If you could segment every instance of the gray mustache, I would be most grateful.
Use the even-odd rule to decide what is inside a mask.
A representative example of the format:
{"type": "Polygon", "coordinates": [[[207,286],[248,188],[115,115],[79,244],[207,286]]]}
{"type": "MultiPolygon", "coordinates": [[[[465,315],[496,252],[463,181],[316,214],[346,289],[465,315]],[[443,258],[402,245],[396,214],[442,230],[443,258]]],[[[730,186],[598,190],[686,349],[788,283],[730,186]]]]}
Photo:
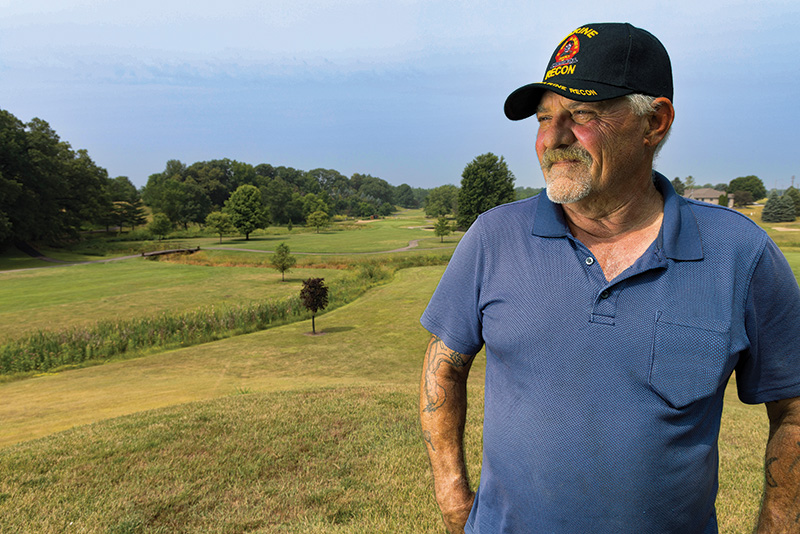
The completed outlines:
{"type": "Polygon", "coordinates": [[[588,151],[581,147],[577,146],[573,146],[565,149],[551,149],[544,152],[541,163],[542,170],[549,170],[553,164],[562,161],[578,161],[591,168],[593,161],[591,156],[588,151]]]}

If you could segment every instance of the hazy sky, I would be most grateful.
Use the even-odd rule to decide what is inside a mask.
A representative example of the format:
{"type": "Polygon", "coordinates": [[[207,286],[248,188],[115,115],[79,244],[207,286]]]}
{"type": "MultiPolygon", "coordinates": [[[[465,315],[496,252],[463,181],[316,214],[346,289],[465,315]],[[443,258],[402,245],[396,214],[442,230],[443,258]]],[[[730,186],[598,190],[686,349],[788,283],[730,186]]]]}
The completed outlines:
{"type": "Polygon", "coordinates": [[[555,44],[574,28],[591,22],[626,21],[651,31],[667,46],[673,65],[677,119],[656,167],[670,178],[693,175],[698,184],[727,182],[738,176],[756,174],[770,187],[788,187],[793,175],[800,177],[798,97],[800,93],[800,5],[797,0],[676,0],[655,8],[653,2],[617,0],[611,8],[596,0],[559,1],[349,0],[136,0],[0,0],[0,106],[25,122],[39,116],[76,149],[83,148],[112,176],[126,175],[139,187],[171,158],[188,163],[225,157],[249,163],[335,169],[348,176],[358,172],[421,188],[459,182],[465,164],[486,151],[504,156],[520,186],[543,186],[534,151],[535,121],[508,122],[501,111],[507,94],[521,85],[540,80],[555,44]]]}

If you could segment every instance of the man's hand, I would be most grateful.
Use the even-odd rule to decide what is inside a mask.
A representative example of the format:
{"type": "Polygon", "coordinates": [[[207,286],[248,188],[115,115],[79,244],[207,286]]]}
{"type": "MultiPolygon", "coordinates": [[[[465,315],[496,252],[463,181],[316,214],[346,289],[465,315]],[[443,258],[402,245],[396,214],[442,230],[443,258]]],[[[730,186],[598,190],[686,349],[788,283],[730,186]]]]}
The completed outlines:
{"type": "Polygon", "coordinates": [[[794,398],[766,404],[770,423],[770,432],[766,450],[765,463],[765,486],[761,512],[756,530],[756,534],[800,534],[800,398],[794,398]]]}
{"type": "Polygon", "coordinates": [[[470,488],[464,457],[463,438],[467,407],[466,382],[474,355],[464,355],[450,349],[437,337],[433,335],[426,352],[420,390],[420,418],[423,434],[433,473],[436,497],[448,530],[453,534],[462,534],[474,500],[474,494],[470,488]]]}
{"type": "Polygon", "coordinates": [[[475,494],[467,486],[466,491],[457,491],[441,495],[437,490],[437,501],[442,512],[444,522],[450,534],[463,534],[465,525],[472,508],[474,502],[475,494]]]}

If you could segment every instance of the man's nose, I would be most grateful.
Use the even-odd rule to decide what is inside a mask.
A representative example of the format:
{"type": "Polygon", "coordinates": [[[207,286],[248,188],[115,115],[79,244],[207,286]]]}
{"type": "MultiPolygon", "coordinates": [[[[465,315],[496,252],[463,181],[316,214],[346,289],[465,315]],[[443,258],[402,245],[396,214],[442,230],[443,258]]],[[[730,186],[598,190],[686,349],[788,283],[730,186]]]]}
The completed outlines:
{"type": "Polygon", "coordinates": [[[549,119],[546,123],[540,125],[539,133],[539,137],[545,148],[549,149],[564,148],[573,145],[576,140],[572,127],[574,123],[568,114],[556,114],[549,119]]]}

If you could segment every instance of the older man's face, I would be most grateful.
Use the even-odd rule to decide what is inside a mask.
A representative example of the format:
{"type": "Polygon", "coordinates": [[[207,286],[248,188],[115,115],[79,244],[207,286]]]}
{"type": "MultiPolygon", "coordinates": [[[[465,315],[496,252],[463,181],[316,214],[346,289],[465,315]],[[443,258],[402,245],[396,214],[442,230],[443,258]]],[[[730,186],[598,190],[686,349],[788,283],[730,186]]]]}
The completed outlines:
{"type": "Polygon", "coordinates": [[[536,143],[537,154],[546,180],[548,197],[554,202],[565,204],[579,201],[598,193],[623,194],[627,183],[641,172],[648,172],[650,163],[646,154],[644,138],[646,119],[634,115],[625,98],[596,102],[582,102],[571,100],[548,91],[542,98],[537,113],[539,128],[536,143]]]}

